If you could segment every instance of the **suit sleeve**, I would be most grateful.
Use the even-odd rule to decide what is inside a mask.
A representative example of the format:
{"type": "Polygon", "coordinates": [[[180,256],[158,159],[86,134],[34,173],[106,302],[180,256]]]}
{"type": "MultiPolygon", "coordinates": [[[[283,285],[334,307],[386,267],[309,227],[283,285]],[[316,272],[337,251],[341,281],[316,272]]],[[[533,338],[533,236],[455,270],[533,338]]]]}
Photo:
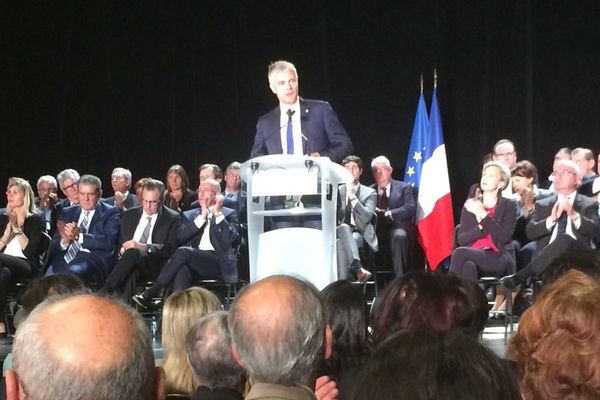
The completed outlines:
{"type": "Polygon", "coordinates": [[[96,250],[114,251],[118,242],[120,227],[120,215],[119,210],[115,207],[110,207],[105,210],[101,220],[97,221],[103,225],[89,230],[91,231],[83,235],[83,248],[87,249],[91,251],[96,250]]]}
{"type": "Polygon", "coordinates": [[[24,228],[24,232],[27,237],[28,241],[27,246],[23,250],[23,254],[30,260],[36,263],[40,262],[37,260],[39,252],[39,245],[41,238],[42,232],[45,228],[45,224],[43,218],[39,215],[30,215],[26,220],[24,228]]]}
{"type": "Polygon", "coordinates": [[[514,200],[502,199],[500,201],[505,203],[502,214],[493,216],[493,217],[489,215],[480,222],[485,234],[490,234],[492,240],[497,247],[500,248],[511,241],[513,236],[516,224],[517,208],[514,200]]]}
{"type": "Polygon", "coordinates": [[[169,225],[167,231],[166,238],[164,243],[154,243],[148,245],[150,253],[156,254],[160,257],[165,259],[169,257],[174,251],[178,247],[177,232],[181,222],[181,217],[179,214],[172,217],[169,221],[169,225]]]}
{"type": "Polygon", "coordinates": [[[414,188],[407,184],[401,188],[403,201],[401,206],[396,208],[390,209],[393,221],[410,222],[415,218],[416,212],[416,202],[414,188]]]}
{"type": "Polygon", "coordinates": [[[357,202],[353,209],[354,217],[355,222],[357,227],[361,228],[371,223],[375,215],[375,211],[377,200],[377,193],[374,191],[365,199],[364,204],[360,201],[357,202]]]}
{"type": "Polygon", "coordinates": [[[581,224],[577,232],[583,236],[588,238],[592,240],[598,237],[598,232],[599,227],[598,212],[598,203],[593,201],[589,201],[583,208],[579,213],[581,220],[581,224]]]}
{"type": "Polygon", "coordinates": [[[526,226],[526,235],[529,240],[537,240],[544,236],[550,235],[551,231],[548,230],[546,226],[546,220],[550,213],[554,204],[554,202],[547,204],[547,201],[543,200],[535,203],[534,211],[532,213],[529,221],[526,226]]]}
{"type": "Polygon", "coordinates": [[[350,138],[347,132],[339,120],[338,116],[332,108],[329,103],[325,103],[323,114],[323,121],[325,133],[330,144],[328,148],[320,151],[320,155],[328,157],[334,162],[339,163],[345,157],[353,152],[353,146],[350,138]]]}
{"type": "Polygon", "coordinates": [[[250,153],[250,158],[254,158],[260,156],[267,155],[266,142],[267,138],[264,131],[263,122],[260,118],[257,123],[253,146],[250,153]]]}

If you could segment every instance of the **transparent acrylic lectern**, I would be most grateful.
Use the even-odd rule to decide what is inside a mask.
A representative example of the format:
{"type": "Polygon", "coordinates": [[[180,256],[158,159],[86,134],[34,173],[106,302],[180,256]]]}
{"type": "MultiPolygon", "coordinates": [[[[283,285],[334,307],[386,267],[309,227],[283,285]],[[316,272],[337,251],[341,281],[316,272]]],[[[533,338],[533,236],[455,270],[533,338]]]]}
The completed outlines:
{"type": "Polygon", "coordinates": [[[247,161],[241,166],[240,174],[246,188],[247,200],[248,235],[250,278],[251,282],[276,274],[299,276],[311,282],[320,289],[337,279],[336,234],[336,209],[339,184],[351,182],[353,177],[344,167],[331,161],[326,157],[318,157],[283,155],[269,155],[255,158],[247,161]],[[265,217],[320,216],[322,229],[299,227],[276,229],[265,232],[265,217]],[[320,203],[305,207],[297,200],[308,195],[321,199],[320,203]],[[283,202],[287,206],[277,209],[270,209],[268,199],[271,197],[288,200],[283,202]]]}

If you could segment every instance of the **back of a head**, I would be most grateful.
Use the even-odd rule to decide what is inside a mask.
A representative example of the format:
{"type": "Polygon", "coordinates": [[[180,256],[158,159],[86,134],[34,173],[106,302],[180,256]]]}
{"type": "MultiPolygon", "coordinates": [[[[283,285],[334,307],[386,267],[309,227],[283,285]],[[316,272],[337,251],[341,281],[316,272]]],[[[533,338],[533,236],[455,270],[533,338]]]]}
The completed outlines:
{"type": "Polygon", "coordinates": [[[278,275],[266,278],[247,287],[239,294],[230,311],[229,324],[235,349],[239,354],[249,375],[253,381],[286,385],[309,384],[310,376],[320,359],[323,346],[324,320],[323,309],[319,293],[315,287],[308,283],[289,276],[278,275]]]}
{"type": "Polygon", "coordinates": [[[361,364],[368,355],[370,350],[370,343],[368,331],[368,312],[362,292],[359,287],[346,280],[340,280],[332,283],[323,289],[321,293],[325,312],[325,321],[332,329],[332,352],[331,357],[324,361],[324,374],[334,376],[338,373],[349,370],[361,364]]]}
{"type": "Polygon", "coordinates": [[[520,372],[521,388],[525,399],[554,399],[583,400],[600,398],[600,314],[597,309],[600,302],[600,283],[579,271],[571,271],[542,292],[532,307],[527,310],[520,321],[518,331],[509,344],[508,351],[509,357],[517,363],[520,372]]]}
{"type": "Polygon", "coordinates": [[[155,376],[151,337],[144,321],[136,311],[121,303],[94,295],[84,294],[67,297],[54,296],[37,306],[19,328],[13,346],[13,366],[21,386],[27,398],[36,400],[103,399],[153,399],[155,387],[155,376]]]}
{"type": "Polygon", "coordinates": [[[475,339],[457,330],[445,332],[438,332],[430,330],[406,330],[397,333],[384,342],[376,349],[360,371],[354,383],[350,398],[354,400],[427,400],[431,399],[460,400],[516,400],[521,398],[516,381],[507,363],[481,344],[475,339]]]}
{"type": "Polygon", "coordinates": [[[600,252],[592,249],[579,249],[566,252],[554,259],[544,272],[543,277],[543,283],[544,287],[552,284],[566,274],[569,270],[577,270],[584,273],[594,279],[600,279],[600,252]]]}
{"type": "Polygon", "coordinates": [[[77,275],[61,273],[42,277],[32,280],[27,286],[22,297],[22,303],[25,313],[28,313],[47,298],[54,295],[65,295],[77,292],[81,294],[88,290],[82,280],[77,275]]]}
{"type": "Polygon", "coordinates": [[[187,361],[185,345],[185,338],[190,329],[199,319],[208,314],[221,310],[222,306],[215,294],[206,289],[198,287],[191,288],[171,294],[165,302],[162,312],[162,341],[166,356],[163,366],[166,376],[167,393],[179,393],[188,394],[193,392],[194,386],[192,372],[187,361]]]}
{"type": "Polygon", "coordinates": [[[245,383],[245,373],[243,369],[234,359],[231,352],[231,337],[228,326],[227,315],[226,311],[218,311],[203,317],[192,327],[186,337],[186,347],[188,358],[198,384],[212,390],[219,389],[228,389],[242,391],[245,383]]]}
{"type": "MultiPolygon", "coordinates": [[[[472,303],[458,278],[441,274],[423,273],[411,273],[395,280],[386,288],[379,303],[373,312],[373,339],[375,346],[394,333],[403,329],[430,329],[445,331],[460,327],[471,329],[478,329],[480,324],[474,323],[478,311],[472,303]]],[[[480,332],[474,332],[475,337],[480,332]]]]}

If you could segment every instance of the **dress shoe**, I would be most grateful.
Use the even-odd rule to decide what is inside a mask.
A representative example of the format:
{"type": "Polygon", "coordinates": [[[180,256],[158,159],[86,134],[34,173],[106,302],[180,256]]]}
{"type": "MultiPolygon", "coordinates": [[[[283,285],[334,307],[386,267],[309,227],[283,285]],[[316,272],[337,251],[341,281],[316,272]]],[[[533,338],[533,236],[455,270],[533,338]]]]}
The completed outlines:
{"type": "Polygon", "coordinates": [[[518,286],[521,282],[519,282],[515,274],[512,275],[509,275],[504,277],[500,279],[500,283],[505,287],[509,289],[513,289],[518,286]]]}
{"type": "Polygon", "coordinates": [[[372,274],[371,272],[363,268],[360,268],[356,274],[357,281],[361,283],[365,283],[371,278],[372,274]]]}
{"type": "Polygon", "coordinates": [[[150,308],[149,307],[151,302],[151,298],[148,294],[146,290],[143,293],[132,296],[132,300],[138,305],[144,309],[150,308]]]}

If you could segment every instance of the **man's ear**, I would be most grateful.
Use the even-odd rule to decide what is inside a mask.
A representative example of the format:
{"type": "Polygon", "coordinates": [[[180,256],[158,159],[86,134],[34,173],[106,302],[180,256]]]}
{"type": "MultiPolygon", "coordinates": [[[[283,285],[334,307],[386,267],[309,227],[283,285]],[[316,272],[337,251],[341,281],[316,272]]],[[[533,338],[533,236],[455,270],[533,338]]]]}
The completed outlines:
{"type": "Polygon", "coordinates": [[[237,350],[237,348],[232,343],[231,352],[234,359],[237,363],[239,365],[243,368],[244,368],[243,360],[242,360],[241,356],[237,350]]]}
{"type": "Polygon", "coordinates": [[[5,374],[6,398],[8,400],[19,400],[20,396],[21,388],[16,374],[12,369],[8,369],[5,374]]]}
{"type": "Polygon", "coordinates": [[[155,367],[155,391],[154,396],[156,400],[166,400],[166,378],[165,373],[162,367],[155,367]]]}
{"type": "Polygon", "coordinates": [[[324,334],[323,348],[324,352],[324,357],[325,359],[329,359],[331,355],[332,351],[332,331],[331,327],[328,323],[325,327],[324,334]]]}

